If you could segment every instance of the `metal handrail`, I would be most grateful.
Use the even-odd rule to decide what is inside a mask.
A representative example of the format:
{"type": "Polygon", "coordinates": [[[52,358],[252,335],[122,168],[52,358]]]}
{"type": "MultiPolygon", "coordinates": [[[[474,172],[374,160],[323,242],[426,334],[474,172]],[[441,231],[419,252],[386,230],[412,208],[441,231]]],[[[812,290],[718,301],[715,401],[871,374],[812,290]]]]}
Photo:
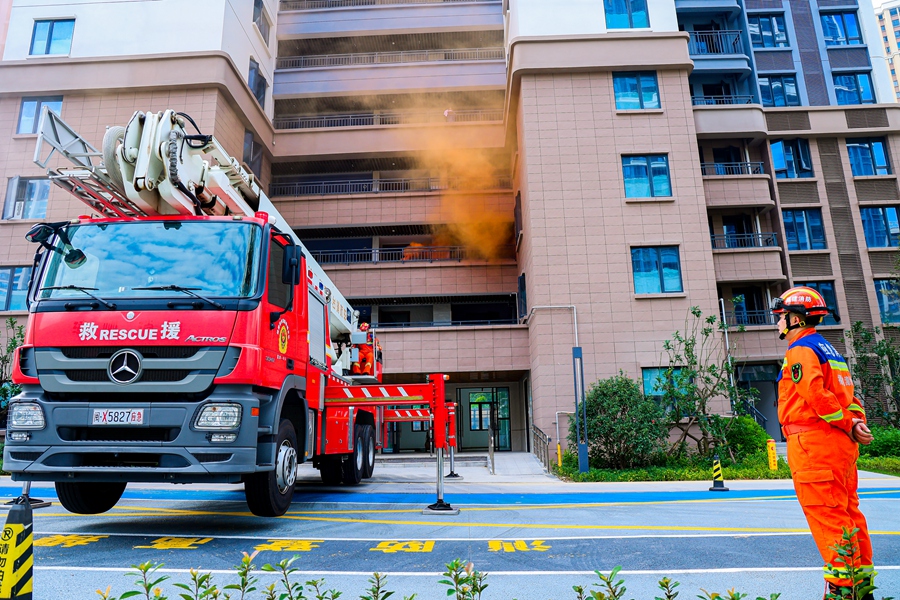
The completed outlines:
{"type": "Polygon", "coordinates": [[[727,234],[711,235],[711,240],[713,249],[729,249],[752,248],[778,248],[777,233],[748,233],[746,234],[727,234]]]}
{"type": "Polygon", "coordinates": [[[501,47],[490,47],[486,48],[446,49],[408,51],[359,53],[325,55],[281,57],[277,59],[276,69],[294,69],[347,66],[425,62],[495,60],[501,60],[505,58],[505,49],[501,47]]]}
{"type": "Polygon", "coordinates": [[[413,4],[472,3],[479,3],[492,2],[499,3],[499,0],[281,0],[279,7],[279,11],[307,10],[333,8],[356,7],[413,4]]]}
{"type": "Polygon", "coordinates": [[[708,176],[721,175],[760,175],[765,174],[764,167],[762,162],[717,162],[713,163],[701,163],[701,167],[702,175],[708,176]]]}
{"type": "Polygon", "coordinates": [[[532,424],[533,448],[533,452],[541,462],[549,473],[551,470],[551,459],[550,448],[552,439],[536,426],[532,424]]]}
{"type": "Polygon", "coordinates": [[[335,264],[350,264],[388,262],[414,262],[461,261],[467,258],[466,246],[408,246],[403,248],[379,248],[355,250],[319,250],[310,252],[313,258],[322,265],[335,264]]]}
{"type": "Polygon", "coordinates": [[[518,324],[518,319],[494,319],[491,320],[447,321],[431,321],[417,322],[395,323],[385,323],[383,322],[372,325],[381,329],[397,328],[395,329],[416,328],[439,327],[480,326],[507,325],[513,325],[518,324]]]}
{"type": "Polygon", "coordinates": [[[409,179],[405,178],[387,179],[368,179],[294,183],[271,183],[269,197],[343,194],[378,193],[422,192],[467,189],[511,189],[511,178],[503,176],[487,180],[468,180],[429,178],[409,179]]]}
{"type": "Polygon", "coordinates": [[[749,95],[704,95],[702,96],[692,96],[692,104],[695,106],[732,105],[753,104],[753,96],[749,95]]]}
{"type": "Polygon", "coordinates": [[[431,123],[463,122],[467,123],[474,122],[503,121],[503,109],[470,109],[454,111],[448,114],[443,111],[417,112],[362,113],[358,114],[328,115],[275,117],[273,126],[278,130],[308,129],[319,128],[372,126],[431,123]]]}
{"type": "Polygon", "coordinates": [[[777,319],[773,313],[769,310],[755,310],[751,311],[745,310],[733,310],[731,311],[725,311],[725,322],[729,327],[734,326],[771,326],[777,324],[777,319]]]}
{"type": "Polygon", "coordinates": [[[741,37],[741,32],[737,30],[725,30],[721,31],[695,31],[689,32],[689,55],[695,55],[743,54],[746,54],[741,37]]]}

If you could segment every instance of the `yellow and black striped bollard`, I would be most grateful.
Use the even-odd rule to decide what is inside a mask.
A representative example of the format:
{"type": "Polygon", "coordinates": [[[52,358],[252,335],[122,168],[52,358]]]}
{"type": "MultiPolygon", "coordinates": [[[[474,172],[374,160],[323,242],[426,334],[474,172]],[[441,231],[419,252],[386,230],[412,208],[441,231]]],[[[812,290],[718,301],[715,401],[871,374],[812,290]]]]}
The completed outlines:
{"type": "Polygon", "coordinates": [[[729,490],[724,484],[724,480],[722,472],[722,469],[718,455],[714,455],[713,460],[713,486],[709,488],[709,491],[724,492],[729,490]]]}

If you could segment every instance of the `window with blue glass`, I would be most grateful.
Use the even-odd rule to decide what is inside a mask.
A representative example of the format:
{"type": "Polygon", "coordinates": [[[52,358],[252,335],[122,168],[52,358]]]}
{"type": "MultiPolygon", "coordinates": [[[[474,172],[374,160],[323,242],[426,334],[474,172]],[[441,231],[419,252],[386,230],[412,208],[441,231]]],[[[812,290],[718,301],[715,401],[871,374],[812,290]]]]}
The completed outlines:
{"type": "Polygon", "coordinates": [[[42,111],[45,106],[59,115],[61,112],[61,108],[63,99],[60,95],[51,97],[27,97],[22,99],[18,123],[16,133],[21,134],[32,134],[36,133],[42,111]]]}
{"type": "MultiPolygon", "coordinates": [[[[668,368],[666,367],[652,367],[650,368],[642,368],[643,391],[645,395],[658,397],[663,395],[665,386],[668,368]]],[[[681,368],[676,368],[672,370],[672,378],[677,378],[681,373],[681,368]]]]}
{"type": "Polygon", "coordinates": [[[248,79],[248,85],[261,107],[265,107],[265,103],[266,91],[268,86],[267,81],[263,75],[257,62],[251,58],[248,79]]]}
{"type": "Polygon", "coordinates": [[[890,247],[900,247],[900,220],[898,220],[898,207],[891,206],[889,207],[865,207],[860,209],[867,247],[871,248],[890,247]]]}
{"type": "Polygon", "coordinates": [[[880,316],[883,323],[900,324],[900,288],[895,280],[889,279],[875,279],[874,282],[876,294],[879,306],[880,316]]]}
{"type": "MultiPolygon", "coordinates": [[[[834,282],[811,281],[813,282],[795,282],[795,286],[805,286],[813,289],[820,293],[825,301],[827,307],[832,310],[836,310],[837,304],[834,282]]],[[[832,314],[830,313],[822,318],[821,325],[837,325],[838,323],[832,314]]]]}
{"type": "Polygon", "coordinates": [[[789,251],[808,250],[820,250],[827,249],[824,229],[822,221],[821,209],[800,209],[798,210],[783,210],[783,217],[788,248],[789,251]]]}
{"type": "Polygon", "coordinates": [[[604,7],[606,19],[606,25],[608,29],[645,28],[649,27],[649,19],[646,0],[604,0],[604,7]]]}
{"type": "Polygon", "coordinates": [[[660,246],[658,247],[635,247],[631,249],[634,285],[636,294],[655,294],[683,292],[683,288],[680,265],[679,251],[677,246],[660,246]]]}
{"type": "Polygon", "coordinates": [[[793,75],[767,75],[758,78],[762,103],[765,107],[800,106],[800,100],[797,88],[796,77],[793,75]]]}
{"type": "Polygon", "coordinates": [[[875,99],[871,75],[867,72],[861,73],[842,73],[833,75],[834,86],[838,105],[849,105],[870,104],[875,103],[875,99]]]}
{"type": "Polygon", "coordinates": [[[0,310],[9,311],[23,311],[27,310],[26,301],[28,286],[31,274],[31,267],[12,267],[0,269],[0,310]]]}
{"type": "Polygon", "coordinates": [[[858,45],[863,43],[857,16],[856,11],[847,11],[845,12],[825,13],[821,14],[821,22],[825,44],[829,46],[834,45],[858,45]]]}
{"type": "Polygon", "coordinates": [[[627,198],[672,197],[667,155],[639,155],[637,156],[623,156],[622,161],[625,186],[625,194],[627,198]]]}
{"type": "Polygon", "coordinates": [[[785,47],[789,46],[785,24],[784,14],[769,15],[763,14],[748,15],[749,32],[752,45],[755,48],[768,48],[785,47]]]}
{"type": "Polygon", "coordinates": [[[660,109],[659,89],[656,72],[651,71],[639,72],[613,73],[613,78],[616,106],[620,110],[660,109]]]}
{"type": "Polygon", "coordinates": [[[772,140],[771,145],[773,164],[777,179],[791,178],[806,178],[814,176],[808,141],[804,139],[799,138],[792,140],[772,140]]]}
{"type": "Polygon", "coordinates": [[[847,145],[853,177],[891,174],[891,168],[884,138],[847,138],[847,145]]]}
{"type": "Polygon", "coordinates": [[[46,178],[23,178],[18,176],[8,179],[7,191],[2,216],[3,220],[24,219],[41,219],[46,217],[47,208],[50,186],[50,181],[46,178]]]}
{"type": "Polygon", "coordinates": [[[33,31],[29,55],[66,55],[70,52],[75,21],[74,19],[66,19],[62,20],[43,20],[35,21],[33,31]]]}

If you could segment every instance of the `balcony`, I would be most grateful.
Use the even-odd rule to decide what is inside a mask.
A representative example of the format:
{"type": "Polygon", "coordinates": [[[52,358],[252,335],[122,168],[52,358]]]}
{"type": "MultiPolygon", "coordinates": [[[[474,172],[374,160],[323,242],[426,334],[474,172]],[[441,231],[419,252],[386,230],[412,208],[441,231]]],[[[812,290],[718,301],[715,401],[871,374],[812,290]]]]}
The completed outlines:
{"type": "Polygon", "coordinates": [[[705,14],[710,13],[715,15],[728,14],[738,14],[742,9],[738,4],[737,0],[675,0],[676,13],[681,14],[705,14]]]}
{"type": "Polygon", "coordinates": [[[279,4],[279,11],[296,11],[356,7],[412,5],[422,5],[451,3],[455,4],[472,3],[500,3],[495,0],[282,0],[279,4]]]}
{"type": "Polygon", "coordinates": [[[741,331],[729,328],[730,343],[735,346],[734,357],[739,360],[783,360],[785,349],[784,343],[779,339],[774,330],[774,325],[766,325],[758,324],[741,331]]]}
{"type": "Polygon", "coordinates": [[[733,234],[711,235],[712,248],[715,250],[749,248],[778,248],[776,233],[752,233],[748,234],[733,234]]]}
{"type": "MultiPolygon", "coordinates": [[[[465,260],[477,260],[482,257],[475,256],[465,246],[431,246],[411,245],[403,248],[377,248],[361,250],[345,250],[311,251],[312,257],[322,265],[340,265],[390,263],[407,263],[461,262],[465,260]]],[[[500,255],[511,259],[515,257],[515,247],[509,246],[500,249],[500,255]]]]}
{"type": "Polygon", "coordinates": [[[431,178],[411,179],[369,179],[317,182],[289,183],[274,183],[270,185],[270,197],[287,197],[325,195],[341,195],[422,192],[433,192],[453,190],[490,189],[511,189],[511,181],[509,177],[499,177],[474,184],[470,181],[431,178]]]}
{"type": "Polygon", "coordinates": [[[753,96],[749,95],[711,95],[709,96],[692,96],[692,104],[695,106],[717,106],[740,105],[753,104],[753,96]]]}
{"type": "Polygon", "coordinates": [[[704,171],[703,184],[707,207],[715,208],[738,207],[773,207],[775,204],[770,191],[770,177],[766,174],[740,174],[730,175],[708,174],[704,171]]]}
{"type": "Polygon", "coordinates": [[[505,58],[505,51],[503,47],[492,48],[446,49],[390,52],[377,52],[310,56],[278,57],[276,64],[276,69],[303,69],[329,67],[384,65],[425,62],[501,60],[505,58]]]}
{"type": "Polygon", "coordinates": [[[721,73],[734,73],[745,77],[751,74],[750,59],[744,46],[740,31],[695,31],[689,32],[690,37],[688,47],[690,56],[694,62],[695,72],[700,73],[716,72],[721,73]]]}
{"type": "Polygon", "coordinates": [[[740,327],[738,326],[748,327],[765,326],[770,327],[776,325],[778,320],[770,310],[734,310],[725,312],[725,322],[728,327],[740,327]]]}
{"type": "Polygon", "coordinates": [[[701,171],[703,176],[725,176],[748,175],[764,175],[763,162],[730,162],[728,163],[701,163],[701,171]]]}
{"type": "Polygon", "coordinates": [[[713,253],[714,266],[717,282],[756,282],[769,283],[786,280],[782,264],[782,252],[779,246],[752,246],[745,247],[716,249],[713,253]]]}
{"type": "Polygon", "coordinates": [[[499,259],[493,262],[424,261],[412,262],[359,263],[355,264],[328,264],[323,266],[336,286],[347,298],[391,298],[411,292],[423,296],[445,296],[483,294],[512,294],[516,292],[519,274],[514,260],[499,259]]]}
{"type": "Polygon", "coordinates": [[[278,130],[286,130],[355,127],[367,127],[435,123],[465,123],[502,122],[504,112],[502,108],[496,109],[478,109],[447,111],[418,111],[367,113],[336,115],[296,116],[283,116],[274,118],[274,127],[278,130]]]}
{"type": "Polygon", "coordinates": [[[493,320],[483,320],[479,321],[475,320],[459,321],[431,321],[400,323],[374,323],[372,327],[382,332],[385,329],[401,329],[422,328],[445,327],[485,327],[499,325],[513,325],[518,324],[518,319],[497,319],[493,320]]]}

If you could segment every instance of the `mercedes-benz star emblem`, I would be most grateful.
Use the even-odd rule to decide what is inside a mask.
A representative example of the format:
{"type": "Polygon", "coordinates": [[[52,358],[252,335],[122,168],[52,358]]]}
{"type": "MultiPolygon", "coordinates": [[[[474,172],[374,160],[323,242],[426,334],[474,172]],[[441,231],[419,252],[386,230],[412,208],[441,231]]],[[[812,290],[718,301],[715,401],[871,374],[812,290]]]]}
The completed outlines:
{"type": "Polygon", "coordinates": [[[129,349],[123,349],[114,353],[110,359],[107,371],[109,379],[113,382],[119,384],[130,384],[136,382],[140,377],[142,373],[142,362],[140,354],[137,351],[129,349]]]}

